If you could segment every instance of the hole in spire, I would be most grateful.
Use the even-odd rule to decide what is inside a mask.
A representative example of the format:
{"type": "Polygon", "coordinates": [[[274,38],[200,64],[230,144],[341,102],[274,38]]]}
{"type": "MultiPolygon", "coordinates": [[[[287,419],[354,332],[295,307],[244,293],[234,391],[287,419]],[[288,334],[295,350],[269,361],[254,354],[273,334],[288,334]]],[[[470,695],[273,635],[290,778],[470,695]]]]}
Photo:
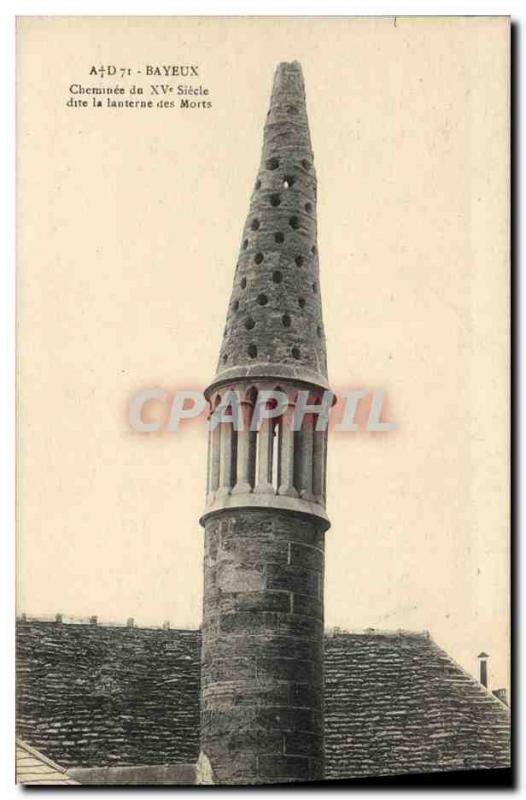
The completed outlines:
{"type": "Polygon", "coordinates": [[[269,170],[274,170],[278,168],[280,163],[278,158],[276,157],[272,157],[266,160],[266,168],[269,170]]]}
{"type": "Polygon", "coordinates": [[[247,284],[247,280],[244,276],[242,279],[240,284],[242,289],[245,289],[247,284]]]}
{"type": "Polygon", "coordinates": [[[304,260],[303,256],[299,255],[295,257],[295,262],[298,267],[300,267],[303,265],[304,261],[304,260]]]}
{"type": "Polygon", "coordinates": [[[281,232],[277,232],[274,234],[274,238],[275,242],[280,244],[284,242],[285,237],[283,233],[281,232]]]}
{"type": "Polygon", "coordinates": [[[232,306],[234,312],[237,312],[239,308],[239,302],[238,300],[234,300],[232,306]]]}
{"type": "Polygon", "coordinates": [[[284,314],[281,319],[282,325],[287,328],[290,327],[291,323],[291,318],[288,314],[284,314]]]}
{"type": "Polygon", "coordinates": [[[254,260],[257,265],[258,263],[258,265],[262,263],[264,259],[264,257],[263,253],[259,252],[255,255],[255,256],[254,260]]]}
{"type": "Polygon", "coordinates": [[[259,220],[256,218],[255,217],[252,221],[250,226],[253,231],[258,230],[260,226],[259,220]]]}
{"type": "Polygon", "coordinates": [[[254,344],[249,344],[247,349],[249,357],[253,358],[257,357],[257,346],[254,344]]]}
{"type": "Polygon", "coordinates": [[[248,239],[245,239],[242,245],[243,249],[246,249],[248,246],[248,239]]]}
{"type": "Polygon", "coordinates": [[[306,302],[304,298],[303,297],[299,297],[301,298],[298,298],[298,303],[299,307],[303,309],[305,306],[306,302]]]}
{"type": "Polygon", "coordinates": [[[291,351],[291,353],[294,359],[299,359],[300,357],[300,351],[298,347],[293,347],[291,351]]]}
{"type": "Polygon", "coordinates": [[[299,228],[299,219],[297,216],[293,216],[289,218],[289,224],[291,228],[295,230],[299,228]]]}
{"type": "Polygon", "coordinates": [[[294,185],[295,181],[295,177],[290,175],[285,175],[283,179],[283,186],[286,190],[290,188],[294,185]]]}
{"type": "Polygon", "coordinates": [[[255,189],[258,190],[260,189],[261,185],[261,181],[258,179],[255,184],[255,189]]]}
{"type": "Polygon", "coordinates": [[[271,206],[276,207],[280,206],[281,200],[280,195],[276,193],[271,195],[270,195],[269,199],[271,206]]]}
{"type": "Polygon", "coordinates": [[[312,204],[309,202],[307,202],[304,207],[306,212],[309,213],[311,213],[312,209],[312,204]]]}
{"type": "Polygon", "coordinates": [[[306,170],[310,170],[311,166],[311,164],[309,160],[305,159],[303,159],[301,163],[304,169],[306,170]]]}
{"type": "Polygon", "coordinates": [[[252,330],[255,326],[255,322],[252,317],[247,317],[247,318],[244,323],[245,328],[248,330],[252,330]]]}
{"type": "Polygon", "coordinates": [[[278,270],[275,270],[272,274],[272,278],[273,282],[278,284],[281,283],[282,279],[282,272],[278,270]]]}
{"type": "Polygon", "coordinates": [[[263,293],[262,293],[257,296],[257,303],[262,306],[265,306],[268,302],[268,296],[263,293]]]}

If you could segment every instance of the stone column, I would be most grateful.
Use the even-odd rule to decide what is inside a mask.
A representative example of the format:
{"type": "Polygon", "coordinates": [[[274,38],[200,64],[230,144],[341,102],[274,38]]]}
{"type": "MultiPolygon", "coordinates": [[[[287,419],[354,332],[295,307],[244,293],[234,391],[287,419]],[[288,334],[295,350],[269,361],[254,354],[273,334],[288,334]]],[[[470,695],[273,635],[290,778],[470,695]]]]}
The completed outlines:
{"type": "Polygon", "coordinates": [[[313,428],[314,420],[312,414],[305,414],[302,425],[300,440],[300,468],[299,472],[300,478],[300,486],[298,487],[300,496],[305,499],[312,499],[313,493],[313,428]]]}
{"type": "Polygon", "coordinates": [[[313,432],[313,493],[315,500],[323,505],[325,502],[325,471],[327,434],[326,430],[319,431],[315,430],[313,432]]]}
{"type": "Polygon", "coordinates": [[[221,425],[219,424],[209,433],[210,449],[210,481],[209,492],[210,498],[212,501],[219,487],[220,481],[220,463],[221,455],[220,451],[221,447],[221,425]]]}
{"type": "MultiPolygon", "coordinates": [[[[206,497],[208,498],[210,494],[211,488],[211,457],[212,437],[212,433],[208,427],[207,440],[207,456],[206,479],[206,497]]],[[[210,414],[207,419],[207,425],[210,426],[210,414]]]]}
{"type": "Polygon", "coordinates": [[[242,429],[238,430],[237,447],[237,477],[236,484],[232,491],[232,494],[240,494],[252,492],[251,477],[251,443],[254,439],[251,435],[250,427],[253,409],[253,404],[247,399],[240,400],[240,414],[242,425],[242,429]]]}
{"type": "Polygon", "coordinates": [[[279,489],[279,494],[297,497],[298,492],[294,485],[294,446],[295,438],[292,423],[294,415],[295,404],[289,397],[289,402],[287,408],[282,415],[281,428],[281,479],[279,489]]]}
{"type": "Polygon", "coordinates": [[[272,476],[272,458],[273,436],[274,419],[265,419],[261,422],[259,432],[257,436],[257,474],[255,491],[260,494],[273,494],[274,490],[271,482],[272,476]]]}
{"type": "Polygon", "coordinates": [[[218,495],[222,496],[230,493],[232,488],[231,484],[232,468],[232,443],[233,429],[232,422],[222,422],[220,426],[221,431],[220,438],[220,473],[218,495]]]}

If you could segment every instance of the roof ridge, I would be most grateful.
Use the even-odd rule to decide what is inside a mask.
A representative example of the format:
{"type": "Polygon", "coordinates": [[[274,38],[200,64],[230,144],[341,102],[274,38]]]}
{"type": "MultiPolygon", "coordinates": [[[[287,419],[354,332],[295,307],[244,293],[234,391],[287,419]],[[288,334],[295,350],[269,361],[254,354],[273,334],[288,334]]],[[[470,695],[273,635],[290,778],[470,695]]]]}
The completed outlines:
{"type": "MultiPolygon", "coordinates": [[[[97,623],[92,623],[89,617],[77,617],[63,614],[59,622],[54,616],[42,614],[41,616],[34,616],[21,615],[17,616],[17,622],[40,622],[55,625],[82,625],[100,628],[128,628],[132,630],[172,631],[170,632],[180,631],[186,633],[200,633],[201,627],[187,627],[180,625],[176,625],[166,628],[162,625],[142,625],[135,622],[131,626],[126,622],[118,622],[97,618],[97,623]]],[[[351,629],[343,628],[338,625],[334,625],[324,629],[325,636],[401,636],[416,637],[424,639],[431,639],[429,630],[411,630],[407,628],[355,628],[351,629]]]]}
{"type": "Polygon", "coordinates": [[[512,712],[509,707],[495,696],[492,691],[487,687],[483,686],[477,678],[452,657],[429,636],[429,643],[440,655],[448,660],[450,664],[458,670],[472,683],[474,688],[478,690],[481,695],[484,695],[491,699],[499,708],[504,708],[508,715],[512,712]]]}
{"type": "Polygon", "coordinates": [[[383,636],[400,637],[402,636],[420,638],[428,640],[431,638],[429,630],[422,630],[418,631],[401,628],[393,629],[367,628],[350,630],[341,628],[338,626],[333,626],[330,628],[325,629],[325,634],[331,636],[356,636],[360,635],[375,636],[383,636]]]}
{"type": "MultiPolygon", "coordinates": [[[[178,631],[192,633],[200,633],[200,627],[188,627],[177,624],[166,629],[163,625],[141,624],[134,622],[132,626],[125,622],[97,619],[97,623],[92,623],[89,617],[79,617],[63,614],[59,622],[53,615],[28,616],[24,615],[17,616],[17,622],[35,623],[47,623],[57,625],[82,625],[103,628],[127,628],[141,630],[165,630],[173,632],[178,631]]],[[[392,628],[388,629],[368,627],[348,629],[337,625],[325,627],[324,634],[330,637],[335,635],[342,636],[371,636],[414,637],[426,639],[431,639],[429,630],[416,630],[401,628],[392,628]]]]}
{"type": "Polygon", "coordinates": [[[200,632],[200,627],[187,627],[179,625],[166,627],[164,625],[142,624],[137,624],[134,619],[132,626],[127,622],[103,620],[97,617],[96,622],[92,622],[90,616],[82,617],[78,617],[70,615],[60,615],[60,621],[55,616],[51,615],[29,616],[25,614],[21,614],[16,617],[16,621],[22,623],[47,623],[57,625],[83,625],[87,627],[112,628],[124,628],[143,630],[160,630],[191,632],[200,632]]]}

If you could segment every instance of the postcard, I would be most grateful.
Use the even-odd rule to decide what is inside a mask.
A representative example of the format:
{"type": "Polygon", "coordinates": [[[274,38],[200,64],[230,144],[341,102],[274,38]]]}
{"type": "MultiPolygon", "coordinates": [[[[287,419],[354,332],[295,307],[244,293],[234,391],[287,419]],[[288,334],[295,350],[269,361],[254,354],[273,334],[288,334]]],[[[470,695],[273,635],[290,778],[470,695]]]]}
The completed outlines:
{"type": "Polygon", "coordinates": [[[431,775],[510,775],[510,440],[510,20],[506,17],[25,17],[17,24],[17,782],[28,785],[247,785],[348,781],[431,775]]]}

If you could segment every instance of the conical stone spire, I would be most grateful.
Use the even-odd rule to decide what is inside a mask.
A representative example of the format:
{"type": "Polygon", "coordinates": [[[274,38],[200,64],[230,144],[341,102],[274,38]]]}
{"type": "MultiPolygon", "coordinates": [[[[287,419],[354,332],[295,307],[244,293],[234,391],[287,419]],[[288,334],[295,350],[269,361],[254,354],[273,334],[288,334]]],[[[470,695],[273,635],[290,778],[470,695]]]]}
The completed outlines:
{"type": "Polygon", "coordinates": [[[327,386],[326,353],[319,285],[316,212],[316,181],[307,115],[302,71],[299,62],[280,63],[275,73],[270,106],[266,119],[261,162],[251,199],[249,213],[245,224],[214,385],[242,376],[290,377],[323,387],[327,386]]]}

